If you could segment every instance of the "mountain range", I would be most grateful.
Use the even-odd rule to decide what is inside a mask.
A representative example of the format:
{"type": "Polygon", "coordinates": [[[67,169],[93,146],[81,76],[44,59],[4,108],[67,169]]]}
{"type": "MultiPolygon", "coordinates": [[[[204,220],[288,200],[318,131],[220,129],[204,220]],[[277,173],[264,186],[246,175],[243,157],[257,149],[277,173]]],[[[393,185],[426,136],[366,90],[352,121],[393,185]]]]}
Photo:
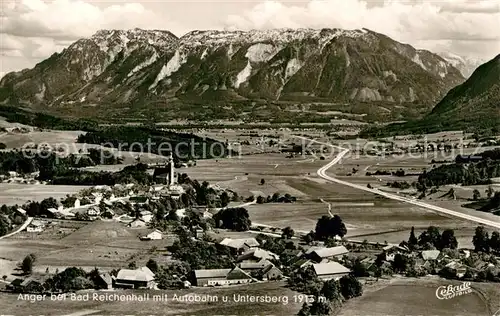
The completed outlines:
{"type": "Polygon", "coordinates": [[[189,109],[190,118],[196,118],[192,104],[204,109],[210,103],[224,103],[227,107],[216,107],[214,117],[228,111],[232,117],[248,113],[246,108],[238,108],[240,102],[249,107],[250,101],[264,104],[318,102],[347,106],[359,104],[376,109],[381,106],[391,113],[391,108],[412,111],[416,109],[430,110],[449,90],[464,81],[464,77],[454,65],[439,55],[398,42],[382,34],[365,29],[357,30],[325,29],[282,29],[262,31],[193,31],[179,38],[167,31],[134,29],[125,31],[115,30],[101,30],[89,38],[78,40],[60,53],[56,53],[33,68],[7,74],[0,80],[0,104],[20,106],[60,113],[71,112],[78,116],[98,116],[113,110],[114,115],[131,114],[145,110],[168,113],[168,118],[185,118],[183,110],[189,109]]]}
{"type": "Polygon", "coordinates": [[[448,52],[441,52],[437,53],[448,62],[458,69],[465,78],[469,78],[472,73],[481,65],[485,63],[487,60],[480,58],[474,58],[461,56],[448,52]]]}
{"type": "Polygon", "coordinates": [[[376,128],[365,131],[364,136],[382,135],[387,136],[387,135],[425,133],[447,130],[490,131],[494,135],[500,134],[500,54],[491,60],[478,67],[464,83],[450,90],[444,98],[433,108],[431,112],[421,119],[399,124],[391,124],[380,129],[376,128]]]}

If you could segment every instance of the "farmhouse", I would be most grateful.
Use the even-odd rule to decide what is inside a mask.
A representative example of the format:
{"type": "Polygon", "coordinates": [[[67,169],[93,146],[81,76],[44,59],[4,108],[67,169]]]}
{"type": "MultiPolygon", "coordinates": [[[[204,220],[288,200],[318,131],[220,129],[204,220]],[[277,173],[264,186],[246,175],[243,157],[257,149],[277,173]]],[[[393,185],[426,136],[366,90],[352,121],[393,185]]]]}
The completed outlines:
{"type": "Polygon", "coordinates": [[[243,261],[253,261],[255,262],[263,260],[261,259],[270,260],[274,260],[272,259],[278,260],[279,256],[269,251],[258,248],[252,248],[247,251],[238,257],[237,260],[238,262],[243,261]]]}
{"type": "Polygon", "coordinates": [[[27,226],[26,231],[29,232],[43,232],[44,228],[45,228],[45,224],[44,222],[40,220],[35,219],[31,221],[31,223],[27,226]]]}
{"type": "Polygon", "coordinates": [[[99,208],[95,207],[90,207],[87,211],[87,215],[92,216],[90,217],[95,217],[100,215],[100,211],[99,208]]]}
{"type": "Polygon", "coordinates": [[[149,198],[146,196],[132,196],[129,198],[129,202],[134,205],[144,205],[149,203],[149,198]]]}
{"type": "Polygon", "coordinates": [[[247,273],[238,267],[236,267],[232,269],[222,269],[200,270],[195,270],[194,274],[197,286],[215,286],[237,284],[241,284],[253,282],[253,278],[247,273]]]}
{"type": "Polygon", "coordinates": [[[239,253],[242,253],[247,251],[254,247],[258,247],[260,245],[256,239],[254,238],[238,239],[224,238],[219,244],[230,248],[239,253]]]}
{"type": "Polygon", "coordinates": [[[445,267],[449,269],[455,274],[455,276],[460,278],[464,276],[467,270],[467,266],[464,265],[458,262],[453,261],[449,263],[445,266],[445,267]]]}
{"type": "Polygon", "coordinates": [[[131,288],[135,289],[146,288],[150,289],[154,288],[154,274],[148,267],[143,267],[134,270],[128,269],[122,269],[119,271],[115,280],[115,286],[123,288],[131,288]]]}
{"type": "Polygon", "coordinates": [[[133,228],[137,228],[146,227],[146,222],[141,219],[135,219],[126,226],[133,228]]]}
{"type": "Polygon", "coordinates": [[[341,257],[349,252],[344,246],[336,246],[338,247],[321,248],[317,248],[310,251],[312,249],[310,249],[306,252],[306,256],[310,259],[319,262],[323,261],[325,259],[332,259],[337,257],[341,257]]]}
{"type": "Polygon", "coordinates": [[[283,274],[281,270],[277,268],[274,264],[270,264],[261,271],[260,274],[263,280],[279,280],[283,278],[283,274]]]}
{"type": "Polygon", "coordinates": [[[145,210],[143,211],[141,211],[140,214],[141,219],[147,223],[151,222],[151,221],[153,218],[153,213],[149,211],[145,210]]]}
{"type": "Polygon", "coordinates": [[[11,283],[7,285],[7,289],[14,292],[21,293],[34,293],[38,292],[43,289],[43,284],[47,277],[32,277],[34,276],[24,279],[20,278],[14,279],[11,283]]]}
{"type": "Polygon", "coordinates": [[[339,263],[331,261],[327,263],[313,264],[313,268],[318,278],[324,281],[334,279],[336,280],[350,273],[350,270],[339,263]]]}
{"type": "Polygon", "coordinates": [[[139,238],[142,240],[161,240],[163,236],[163,235],[161,231],[157,229],[152,229],[154,230],[151,230],[147,233],[139,238]]]}
{"type": "Polygon", "coordinates": [[[112,276],[108,273],[107,272],[103,272],[98,274],[96,279],[95,281],[99,289],[112,289],[113,285],[113,280],[112,276]]]}
{"type": "Polygon", "coordinates": [[[440,254],[440,251],[438,250],[426,250],[421,252],[422,259],[427,260],[437,260],[440,254]]]}

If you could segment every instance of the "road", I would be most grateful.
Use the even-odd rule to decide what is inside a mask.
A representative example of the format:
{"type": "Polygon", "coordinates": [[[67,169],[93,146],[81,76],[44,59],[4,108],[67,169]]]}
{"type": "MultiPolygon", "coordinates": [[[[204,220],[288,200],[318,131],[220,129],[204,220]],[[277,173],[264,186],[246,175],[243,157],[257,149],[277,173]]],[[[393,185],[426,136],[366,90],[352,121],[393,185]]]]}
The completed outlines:
{"type": "Polygon", "coordinates": [[[350,151],[345,148],[305,138],[301,136],[294,136],[296,137],[320,144],[332,147],[340,150],[340,153],[330,162],[319,169],[317,171],[318,176],[328,181],[351,187],[357,189],[382,196],[390,199],[399,201],[414,205],[440,213],[471,221],[484,225],[499,229],[500,229],[500,221],[493,221],[455,211],[430,204],[417,200],[415,200],[390,193],[385,192],[375,189],[371,189],[365,186],[344,181],[333,177],[326,174],[327,170],[341,161],[344,156],[350,151]]]}
{"type": "Polygon", "coordinates": [[[10,233],[0,237],[0,239],[2,239],[7,238],[16,234],[24,230],[30,224],[33,219],[33,217],[28,217],[26,221],[24,222],[22,226],[21,226],[17,229],[14,231],[10,233]]]}

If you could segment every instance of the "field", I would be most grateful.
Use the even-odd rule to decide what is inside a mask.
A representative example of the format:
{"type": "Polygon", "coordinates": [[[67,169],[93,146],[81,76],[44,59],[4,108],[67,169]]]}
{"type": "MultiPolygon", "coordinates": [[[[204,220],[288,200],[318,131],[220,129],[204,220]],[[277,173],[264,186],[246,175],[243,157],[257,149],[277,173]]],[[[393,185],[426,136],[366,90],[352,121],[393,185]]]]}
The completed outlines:
{"type": "MultiPolygon", "coordinates": [[[[290,204],[269,204],[255,205],[248,207],[251,219],[255,223],[282,227],[291,226],[294,230],[308,231],[314,228],[318,218],[329,213],[327,202],[331,204],[333,214],[339,214],[348,227],[348,237],[357,240],[367,240],[381,243],[385,242],[398,243],[408,238],[411,227],[415,227],[417,234],[432,224],[442,229],[451,228],[455,230],[461,247],[470,247],[476,224],[442,215],[422,208],[391,200],[338,184],[328,182],[316,176],[316,170],[326,163],[326,161],[307,157],[303,158],[285,158],[284,154],[262,154],[237,158],[205,161],[199,161],[196,167],[184,169],[192,178],[212,182],[235,191],[241,196],[267,196],[277,192],[283,194],[288,193],[298,198],[298,202],[290,204]],[[260,178],[265,180],[264,185],[260,185],[260,178]]],[[[375,170],[379,161],[369,157],[363,157],[359,161],[347,162],[335,167],[328,173],[332,174],[357,168],[363,169],[370,166],[375,170]]],[[[344,180],[364,184],[370,183],[374,186],[388,189],[384,184],[388,179],[382,182],[373,177],[366,176],[364,171],[358,175],[340,177],[344,180]]],[[[405,164],[419,170],[427,163],[422,159],[407,159],[405,164]]],[[[396,170],[405,165],[395,160],[380,161],[396,170]]],[[[398,177],[391,178],[401,181],[398,177]]]]}
{"type": "Polygon", "coordinates": [[[488,291],[488,297],[494,297],[498,298],[500,291],[499,287],[495,289],[489,286],[495,284],[487,284],[473,283],[473,292],[447,300],[439,300],[436,296],[436,291],[439,286],[446,286],[450,284],[456,285],[460,285],[460,282],[452,281],[436,278],[429,279],[396,279],[392,281],[384,286],[377,284],[375,289],[366,289],[363,296],[349,301],[344,305],[338,316],[371,315],[375,316],[398,315],[464,315],[487,316],[493,315],[498,307],[499,303],[495,303],[488,300],[484,297],[484,293],[488,291]]]}
{"type": "Polygon", "coordinates": [[[61,224],[56,224],[49,227],[42,233],[22,233],[7,239],[0,240],[0,258],[3,262],[0,266],[0,274],[12,274],[12,266],[18,263],[27,255],[33,252],[37,257],[37,262],[35,266],[35,272],[43,273],[48,269],[52,273],[57,269],[61,270],[67,267],[76,266],[91,269],[95,267],[105,270],[125,267],[128,262],[134,261],[139,265],[144,265],[151,256],[162,256],[162,250],[173,242],[168,240],[141,241],[138,237],[146,231],[145,229],[135,229],[126,227],[125,224],[113,221],[95,221],[82,226],[61,238],[58,233],[61,228],[61,224]],[[152,247],[159,249],[153,253],[152,247]],[[47,238],[52,234],[53,238],[47,238]]]}
{"type": "Polygon", "coordinates": [[[1,313],[16,315],[29,315],[35,313],[39,315],[53,315],[54,311],[59,315],[143,315],[177,315],[181,316],[196,315],[204,316],[217,315],[296,315],[302,304],[294,301],[294,295],[298,294],[290,290],[281,283],[277,282],[260,283],[241,286],[210,288],[202,288],[173,291],[138,291],[106,291],[99,294],[130,294],[139,295],[147,293],[150,299],[142,302],[132,301],[107,301],[103,302],[90,300],[86,302],[72,300],[68,298],[63,301],[53,301],[49,299],[32,304],[28,301],[18,300],[16,295],[0,295],[0,306],[5,307],[1,313]],[[233,299],[233,295],[265,296],[280,298],[282,302],[267,303],[263,302],[257,303],[243,303],[233,299]],[[196,302],[192,303],[179,301],[174,301],[174,295],[181,296],[188,295],[204,297],[218,298],[217,302],[196,302]],[[167,301],[153,301],[153,295],[167,295],[167,301]],[[223,302],[222,297],[227,297],[229,302],[223,302]]]}
{"type": "Polygon", "coordinates": [[[83,189],[88,188],[85,186],[56,185],[28,184],[0,183],[0,204],[14,205],[16,204],[20,205],[28,201],[40,201],[46,198],[52,197],[59,199],[78,192],[83,189]]]}

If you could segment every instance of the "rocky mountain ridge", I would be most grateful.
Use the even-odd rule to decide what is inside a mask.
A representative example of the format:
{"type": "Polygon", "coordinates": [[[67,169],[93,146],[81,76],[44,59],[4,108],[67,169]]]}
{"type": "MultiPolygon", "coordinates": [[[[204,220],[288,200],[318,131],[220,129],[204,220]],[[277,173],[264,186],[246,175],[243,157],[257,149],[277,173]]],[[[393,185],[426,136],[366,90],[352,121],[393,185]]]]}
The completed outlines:
{"type": "Polygon", "coordinates": [[[126,31],[108,30],[99,31],[90,38],[77,41],[61,52],[55,54],[30,69],[8,74],[0,82],[0,103],[5,104],[47,108],[65,108],[77,106],[130,108],[138,105],[148,107],[167,106],[172,102],[213,101],[257,100],[305,102],[313,100],[336,103],[365,102],[385,103],[404,106],[432,106],[453,87],[465,80],[459,71],[440,56],[393,40],[386,36],[366,29],[356,30],[324,29],[282,29],[263,31],[193,31],[179,38],[167,31],[134,29],[126,31]]]}

